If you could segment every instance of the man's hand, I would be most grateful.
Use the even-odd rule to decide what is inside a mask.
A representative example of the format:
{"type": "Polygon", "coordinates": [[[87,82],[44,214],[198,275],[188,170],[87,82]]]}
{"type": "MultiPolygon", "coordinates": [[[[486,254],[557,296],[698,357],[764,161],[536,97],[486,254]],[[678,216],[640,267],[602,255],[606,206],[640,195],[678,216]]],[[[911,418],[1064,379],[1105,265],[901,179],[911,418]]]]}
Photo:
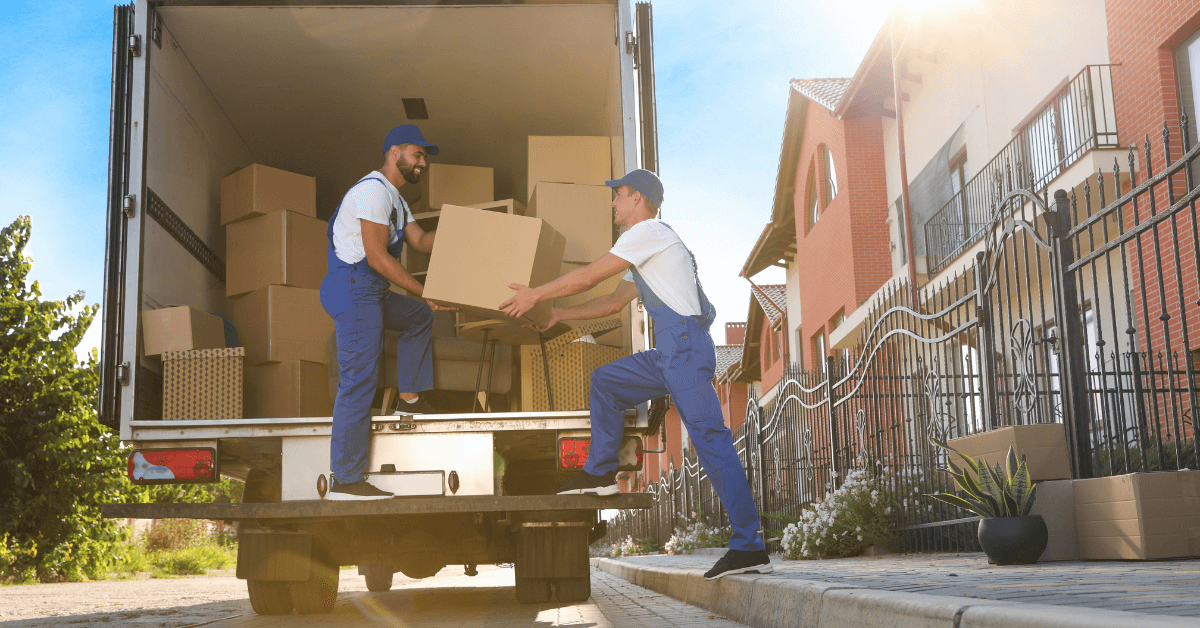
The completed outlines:
{"type": "Polygon", "coordinates": [[[544,326],[536,327],[540,332],[545,332],[561,321],[564,320],[561,314],[561,310],[558,307],[552,308],[550,319],[544,326]]]}
{"type": "Polygon", "coordinates": [[[429,300],[425,300],[426,304],[429,306],[432,311],[456,311],[457,309],[456,307],[439,304],[429,300]]]}
{"type": "Polygon", "coordinates": [[[507,315],[514,318],[518,318],[532,309],[538,302],[534,290],[526,286],[517,283],[513,283],[508,286],[517,292],[513,297],[502,303],[499,307],[507,315]]]}

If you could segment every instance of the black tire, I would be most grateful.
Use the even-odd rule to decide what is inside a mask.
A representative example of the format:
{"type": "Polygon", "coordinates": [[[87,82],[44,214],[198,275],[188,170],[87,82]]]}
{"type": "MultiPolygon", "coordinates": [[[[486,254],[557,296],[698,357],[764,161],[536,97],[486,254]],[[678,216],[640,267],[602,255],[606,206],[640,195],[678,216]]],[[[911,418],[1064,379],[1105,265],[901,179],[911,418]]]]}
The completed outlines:
{"type": "Polygon", "coordinates": [[[393,577],[394,573],[389,566],[383,565],[373,564],[363,566],[364,575],[367,587],[370,592],[385,592],[391,590],[393,583],[393,577]]]}
{"type": "Polygon", "coordinates": [[[548,602],[551,598],[551,584],[549,579],[541,578],[528,578],[516,577],[516,597],[518,602],[524,604],[536,604],[548,602]]]}
{"type": "Polygon", "coordinates": [[[564,603],[579,603],[586,602],[590,597],[590,576],[575,578],[562,578],[558,579],[554,586],[555,591],[555,595],[558,601],[564,603]]]}
{"type": "Polygon", "coordinates": [[[340,576],[338,566],[331,561],[326,552],[314,543],[313,549],[309,580],[290,583],[291,600],[297,612],[301,614],[322,614],[331,612],[336,601],[340,576]]]}
{"type": "Polygon", "coordinates": [[[247,586],[250,602],[255,613],[261,615],[281,615],[290,614],[293,608],[293,603],[289,589],[289,582],[273,581],[247,580],[247,586]]]}

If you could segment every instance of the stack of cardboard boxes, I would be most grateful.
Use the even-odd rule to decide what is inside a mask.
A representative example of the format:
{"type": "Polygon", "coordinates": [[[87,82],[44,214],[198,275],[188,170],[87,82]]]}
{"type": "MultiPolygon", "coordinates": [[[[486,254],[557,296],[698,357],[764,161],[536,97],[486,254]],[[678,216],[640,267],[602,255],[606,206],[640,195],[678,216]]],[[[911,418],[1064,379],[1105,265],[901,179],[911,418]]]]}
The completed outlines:
{"type": "Polygon", "coordinates": [[[319,288],[326,272],[328,243],[326,222],[316,217],[314,178],[255,164],[227,176],[221,183],[221,214],[227,237],[227,267],[226,296],[233,299],[233,321],[246,352],[245,415],[250,418],[329,416],[333,409],[326,387],[327,339],[333,330],[333,322],[320,305],[319,288]]]}
{"type": "Polygon", "coordinates": [[[186,306],[174,306],[143,312],[142,317],[142,335],[144,352],[147,357],[161,355],[163,382],[163,419],[170,420],[209,419],[238,419],[242,417],[242,376],[244,351],[241,347],[227,348],[224,322],[220,317],[186,306]]]}

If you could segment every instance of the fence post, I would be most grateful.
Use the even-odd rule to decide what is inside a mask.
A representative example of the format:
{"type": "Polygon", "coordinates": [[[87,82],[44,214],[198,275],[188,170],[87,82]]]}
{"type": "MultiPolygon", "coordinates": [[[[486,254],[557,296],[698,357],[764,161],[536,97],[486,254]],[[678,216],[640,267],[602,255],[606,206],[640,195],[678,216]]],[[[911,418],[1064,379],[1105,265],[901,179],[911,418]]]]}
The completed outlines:
{"type": "Polygon", "coordinates": [[[838,430],[835,412],[835,406],[836,396],[833,388],[834,368],[834,357],[825,355],[826,364],[825,375],[826,379],[825,384],[827,399],[827,408],[829,420],[831,453],[830,458],[832,480],[831,484],[834,489],[838,488],[841,482],[842,466],[839,459],[840,454],[838,430]]]}
{"type": "Polygon", "coordinates": [[[1052,269],[1059,332],[1058,349],[1060,356],[1060,380],[1063,384],[1062,398],[1064,425],[1068,437],[1073,479],[1093,478],[1092,457],[1086,387],[1087,362],[1085,352],[1086,336],[1082,322],[1075,275],[1068,268],[1075,260],[1074,251],[1065,237],[1071,226],[1071,203],[1065,190],[1059,189],[1054,192],[1055,210],[1046,213],[1055,259],[1052,269]]]}
{"type": "Polygon", "coordinates": [[[995,364],[994,359],[995,353],[992,314],[987,286],[990,279],[986,252],[977,253],[973,269],[975,278],[977,331],[979,347],[980,380],[984,431],[989,431],[997,427],[998,417],[995,364]]]}

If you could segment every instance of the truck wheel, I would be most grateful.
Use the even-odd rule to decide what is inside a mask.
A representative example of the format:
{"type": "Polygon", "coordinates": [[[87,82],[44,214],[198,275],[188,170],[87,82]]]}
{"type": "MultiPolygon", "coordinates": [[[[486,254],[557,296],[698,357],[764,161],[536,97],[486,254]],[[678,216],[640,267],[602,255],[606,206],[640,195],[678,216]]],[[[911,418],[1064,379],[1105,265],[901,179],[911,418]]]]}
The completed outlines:
{"type": "Polygon", "coordinates": [[[333,608],[336,601],[340,575],[338,567],[321,547],[313,543],[309,580],[290,583],[291,600],[299,614],[320,614],[329,613],[333,608]]]}
{"type": "Polygon", "coordinates": [[[250,602],[255,613],[261,615],[279,615],[290,614],[293,608],[293,603],[289,589],[288,582],[276,581],[247,580],[247,586],[250,602]]]}
{"type": "Polygon", "coordinates": [[[372,592],[384,592],[389,591],[392,587],[394,573],[388,565],[371,564],[362,566],[368,590],[372,592]]]}
{"type": "Polygon", "coordinates": [[[519,603],[526,604],[531,604],[544,603],[549,601],[551,597],[551,593],[550,580],[543,578],[532,578],[516,577],[516,597],[519,603]]]}
{"type": "Polygon", "coordinates": [[[590,597],[590,576],[578,578],[562,578],[558,579],[554,586],[555,590],[555,595],[559,602],[568,603],[577,603],[586,602],[590,597]]]}

